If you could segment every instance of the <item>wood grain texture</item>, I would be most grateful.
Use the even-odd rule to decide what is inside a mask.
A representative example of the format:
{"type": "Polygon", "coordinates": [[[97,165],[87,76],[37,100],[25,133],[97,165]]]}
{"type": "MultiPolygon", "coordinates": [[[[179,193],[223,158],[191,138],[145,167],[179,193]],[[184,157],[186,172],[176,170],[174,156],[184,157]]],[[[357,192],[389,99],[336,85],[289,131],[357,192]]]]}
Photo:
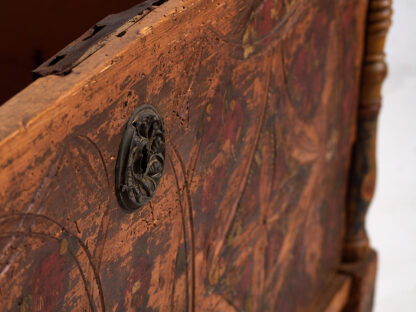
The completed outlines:
{"type": "Polygon", "coordinates": [[[351,290],[348,302],[343,311],[347,312],[351,311],[358,312],[372,312],[375,287],[375,283],[377,268],[377,255],[374,250],[370,250],[365,258],[359,261],[344,263],[341,267],[340,271],[344,274],[346,274],[351,277],[352,281],[351,286],[351,290]]]}
{"type": "Polygon", "coordinates": [[[311,311],[337,312],[345,309],[350,298],[352,282],[352,278],[350,275],[339,273],[334,275],[332,279],[329,280],[327,288],[325,289],[317,299],[312,308],[311,311]]]}
{"type": "Polygon", "coordinates": [[[338,271],[342,253],[345,220],[344,215],[349,160],[355,133],[355,123],[364,38],[365,5],[363,1],[302,0],[282,1],[222,1],[170,0],[144,17],[119,38],[115,38],[76,67],[65,77],[49,76],[39,79],[0,108],[0,201],[1,205],[0,306],[2,310],[44,311],[63,310],[124,311],[303,311],[310,309],[316,297],[327,288],[328,278],[338,271]],[[140,212],[128,214],[119,207],[114,192],[114,166],[124,126],[133,111],[141,104],[154,104],[164,119],[167,143],[165,172],[154,198],[140,212]]]}
{"type": "Polygon", "coordinates": [[[384,46],[386,37],[391,21],[392,10],[391,5],[391,0],[371,0],[369,3],[366,33],[365,53],[362,73],[358,117],[357,139],[354,146],[347,206],[347,231],[344,252],[344,261],[358,261],[366,258],[369,248],[369,242],[365,228],[365,217],[374,193],[376,180],[376,136],[378,115],[381,105],[381,87],[387,72],[387,66],[384,59],[384,46]]]}

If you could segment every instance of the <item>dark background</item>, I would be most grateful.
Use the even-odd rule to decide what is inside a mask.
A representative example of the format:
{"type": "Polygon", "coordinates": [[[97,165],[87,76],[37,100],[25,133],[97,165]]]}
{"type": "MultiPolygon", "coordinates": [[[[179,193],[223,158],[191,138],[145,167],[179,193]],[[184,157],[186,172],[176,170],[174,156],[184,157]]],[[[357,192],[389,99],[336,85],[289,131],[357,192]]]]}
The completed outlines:
{"type": "Polygon", "coordinates": [[[27,0],[23,1],[2,1],[0,5],[0,25],[1,33],[0,66],[1,70],[0,79],[0,105],[28,85],[32,80],[32,70],[34,69],[81,35],[97,22],[108,15],[125,10],[145,0],[42,0],[38,1],[27,0]]]}

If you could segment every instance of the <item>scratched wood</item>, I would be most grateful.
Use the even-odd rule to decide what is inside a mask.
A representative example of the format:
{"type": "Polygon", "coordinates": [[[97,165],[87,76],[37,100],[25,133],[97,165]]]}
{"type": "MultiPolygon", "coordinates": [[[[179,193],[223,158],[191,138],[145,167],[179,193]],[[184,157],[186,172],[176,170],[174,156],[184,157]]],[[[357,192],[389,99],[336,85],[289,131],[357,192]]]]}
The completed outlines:
{"type": "MultiPolygon", "coordinates": [[[[0,248],[0,310],[41,311],[106,310],[113,311],[314,311],[317,297],[327,290],[340,266],[345,228],[345,201],[350,156],[354,139],[366,16],[366,1],[299,0],[225,1],[169,0],[128,29],[124,36],[114,38],[64,77],[50,76],[40,78],[0,108],[0,248]],[[154,198],[141,210],[128,214],[118,206],[114,190],[114,166],[124,126],[133,111],[143,103],[157,107],[164,120],[167,143],[165,171],[154,198]]],[[[345,298],[349,288],[342,286],[340,297],[345,298]]]]}

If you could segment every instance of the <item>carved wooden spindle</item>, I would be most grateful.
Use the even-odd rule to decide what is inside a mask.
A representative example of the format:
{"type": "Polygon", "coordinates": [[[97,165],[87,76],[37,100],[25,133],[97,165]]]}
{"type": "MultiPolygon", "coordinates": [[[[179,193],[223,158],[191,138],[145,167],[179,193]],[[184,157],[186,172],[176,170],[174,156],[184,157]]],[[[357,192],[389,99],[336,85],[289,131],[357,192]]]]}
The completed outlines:
{"type": "Polygon", "coordinates": [[[365,228],[365,217],[374,193],[376,177],[376,161],[375,157],[376,147],[376,135],[378,114],[381,106],[381,87],[387,72],[387,66],[384,60],[384,46],[386,37],[391,21],[392,10],[391,6],[392,0],[369,0],[369,6],[364,59],[358,112],[357,131],[357,137],[354,148],[351,167],[349,191],[347,202],[347,227],[344,257],[344,261],[355,261],[363,259],[367,255],[369,248],[369,242],[365,228]]]}

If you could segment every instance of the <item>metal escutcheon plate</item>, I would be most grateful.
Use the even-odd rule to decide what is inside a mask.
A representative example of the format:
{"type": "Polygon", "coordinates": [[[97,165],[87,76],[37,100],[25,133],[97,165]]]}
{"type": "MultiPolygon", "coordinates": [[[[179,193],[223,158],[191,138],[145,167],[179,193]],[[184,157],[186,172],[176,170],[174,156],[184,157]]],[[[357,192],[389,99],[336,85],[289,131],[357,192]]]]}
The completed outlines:
{"type": "Polygon", "coordinates": [[[119,149],[115,171],[115,189],[119,204],[123,208],[129,211],[133,211],[138,209],[145,205],[153,196],[158,186],[161,179],[164,167],[165,157],[165,141],[163,121],[156,109],[150,105],[143,105],[135,111],[128,121],[126,127],[119,149]]]}

